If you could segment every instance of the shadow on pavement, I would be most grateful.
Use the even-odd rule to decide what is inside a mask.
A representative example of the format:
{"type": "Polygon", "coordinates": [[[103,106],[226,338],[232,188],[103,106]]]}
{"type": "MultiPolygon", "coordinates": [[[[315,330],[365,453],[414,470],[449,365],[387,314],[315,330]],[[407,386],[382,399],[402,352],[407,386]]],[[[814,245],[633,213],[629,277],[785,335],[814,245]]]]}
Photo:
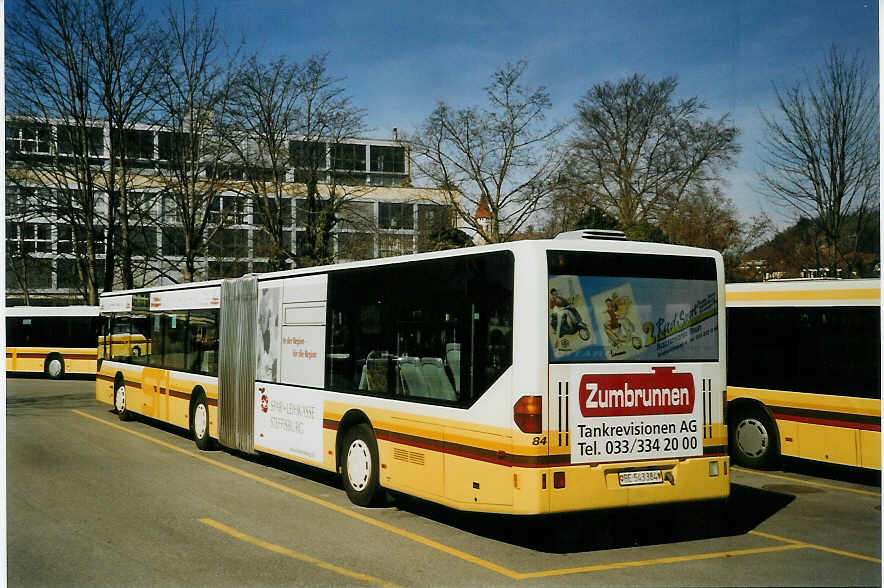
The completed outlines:
{"type": "Polygon", "coordinates": [[[396,496],[395,505],[399,509],[449,525],[470,533],[538,551],[561,554],[661,544],[746,534],[794,500],[792,495],[732,484],[729,502],[668,505],[525,517],[502,515],[489,515],[460,512],[406,496],[396,496]]]}
{"type": "Polygon", "coordinates": [[[782,472],[800,474],[830,480],[834,482],[845,482],[872,486],[880,490],[882,476],[881,471],[840,465],[794,458],[782,457],[779,464],[782,472]]]}

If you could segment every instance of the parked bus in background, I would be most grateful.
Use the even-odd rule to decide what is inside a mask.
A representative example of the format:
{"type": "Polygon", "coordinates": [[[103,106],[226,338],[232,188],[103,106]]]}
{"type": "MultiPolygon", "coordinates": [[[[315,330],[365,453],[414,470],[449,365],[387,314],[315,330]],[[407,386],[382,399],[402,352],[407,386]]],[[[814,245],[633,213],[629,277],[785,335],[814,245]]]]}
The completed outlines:
{"type": "Polygon", "coordinates": [[[71,306],[67,307],[10,307],[6,309],[6,372],[31,372],[42,373],[51,378],[59,378],[65,374],[95,374],[96,370],[99,316],[99,308],[94,306],[71,306]]]}
{"type": "Polygon", "coordinates": [[[520,242],[246,276],[236,279],[103,294],[101,300],[106,332],[142,332],[150,344],[147,354],[126,354],[106,343],[96,379],[96,399],[113,405],[122,419],[137,413],[189,429],[200,449],[219,444],[242,452],[271,454],[339,473],[349,498],[358,505],[370,505],[390,489],[459,509],[503,513],[531,514],[727,498],[730,489],[723,408],[725,379],[722,260],[717,251],[586,237],[580,232],[552,240],[520,242]]]}
{"type": "Polygon", "coordinates": [[[737,463],[750,467],[767,467],[775,463],[780,455],[873,469],[881,468],[881,397],[880,393],[881,353],[880,281],[876,279],[847,280],[801,280],[727,285],[728,351],[728,409],[731,455],[737,463]]]}

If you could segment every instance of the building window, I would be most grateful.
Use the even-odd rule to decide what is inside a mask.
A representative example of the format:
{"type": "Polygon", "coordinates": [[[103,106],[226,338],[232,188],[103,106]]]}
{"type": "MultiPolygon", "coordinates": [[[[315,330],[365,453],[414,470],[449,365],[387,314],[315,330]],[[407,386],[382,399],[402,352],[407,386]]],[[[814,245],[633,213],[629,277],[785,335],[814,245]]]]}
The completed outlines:
{"type": "Polygon", "coordinates": [[[76,261],[72,259],[57,259],[57,288],[62,289],[75,289],[80,287],[81,283],[77,269],[76,261]]]}
{"type": "Polygon", "coordinates": [[[116,154],[124,153],[127,159],[153,159],[154,155],[154,132],[145,130],[124,129],[115,131],[112,135],[112,142],[116,154]],[[122,141],[118,140],[121,135],[122,141]]]}
{"type": "Polygon", "coordinates": [[[248,229],[220,229],[208,243],[208,251],[210,256],[230,258],[233,257],[244,257],[248,256],[248,229]]]}
{"type": "Polygon", "coordinates": [[[405,151],[403,147],[383,146],[374,146],[370,146],[371,168],[371,172],[385,172],[402,174],[405,173],[405,151]]]}
{"type": "Polygon", "coordinates": [[[231,224],[238,225],[245,224],[246,220],[246,203],[243,197],[226,195],[215,198],[210,205],[208,213],[210,223],[219,224],[231,224]]]}
{"type": "Polygon", "coordinates": [[[131,254],[135,256],[150,256],[155,255],[157,248],[157,237],[155,229],[148,227],[132,227],[129,232],[129,244],[131,248],[131,254]]]}
{"type": "Polygon", "coordinates": [[[69,253],[73,253],[73,233],[71,225],[61,224],[56,225],[57,235],[57,252],[61,254],[69,253]]]}
{"type": "Polygon", "coordinates": [[[371,259],[375,257],[375,237],[372,233],[362,232],[346,232],[337,234],[338,246],[338,258],[342,260],[354,261],[371,259]]]}
{"type": "Polygon", "coordinates": [[[199,135],[192,135],[187,133],[173,132],[158,132],[158,156],[160,160],[192,160],[191,155],[196,155],[199,145],[199,135]],[[191,141],[196,143],[191,150],[191,141]]]}
{"type": "Polygon", "coordinates": [[[49,125],[27,124],[12,122],[7,122],[6,129],[6,144],[7,150],[11,152],[34,153],[49,153],[51,133],[49,125]]]}
{"type": "Polygon", "coordinates": [[[85,139],[89,157],[98,157],[104,155],[103,138],[104,129],[101,127],[89,127],[85,128],[69,125],[58,125],[56,130],[57,134],[57,138],[58,152],[66,155],[82,155],[82,151],[80,148],[83,138],[81,133],[85,132],[85,139]]]}
{"type": "Polygon", "coordinates": [[[242,261],[210,261],[208,265],[208,275],[209,279],[226,278],[237,278],[249,273],[248,262],[242,261]]]}
{"type": "Polygon", "coordinates": [[[253,223],[257,226],[264,226],[271,227],[279,225],[283,227],[290,227],[292,223],[292,199],[285,197],[281,199],[271,198],[262,198],[253,200],[252,204],[253,210],[253,223]]]}
{"type": "Polygon", "coordinates": [[[183,228],[172,226],[164,226],[162,229],[162,246],[164,255],[182,256],[186,254],[185,234],[183,228]]]}
{"type": "Polygon", "coordinates": [[[290,141],[289,146],[289,152],[290,166],[297,168],[305,168],[326,169],[326,145],[324,142],[312,141],[290,141]]]}
{"type": "Polygon", "coordinates": [[[25,257],[18,257],[8,260],[6,268],[6,283],[8,289],[47,289],[52,287],[52,262],[48,259],[37,259],[25,257]]]}
{"type": "Polygon", "coordinates": [[[365,171],[366,165],[366,145],[360,144],[352,144],[340,143],[334,145],[332,152],[332,168],[338,170],[342,170],[365,171]]]}
{"type": "Polygon", "coordinates": [[[432,251],[445,246],[446,238],[450,236],[455,225],[454,220],[454,211],[451,206],[443,205],[417,204],[418,214],[417,246],[419,252],[432,251]]]}
{"type": "Polygon", "coordinates": [[[374,202],[362,202],[348,201],[342,208],[338,215],[339,219],[338,227],[343,230],[373,230],[376,225],[374,214],[374,202]]]}
{"type": "Polygon", "coordinates": [[[379,257],[386,257],[409,254],[414,252],[413,237],[411,234],[387,234],[383,233],[379,235],[379,257]]]}
{"type": "Polygon", "coordinates": [[[409,203],[391,203],[381,202],[379,205],[379,227],[383,229],[414,229],[413,205],[409,203]]]}
{"type": "Polygon", "coordinates": [[[314,207],[312,210],[308,208],[308,202],[306,198],[297,198],[295,202],[295,223],[297,227],[306,227],[309,221],[312,217],[315,222],[319,223],[325,210],[329,207],[329,201],[318,198],[314,201],[314,207]]]}
{"type": "Polygon", "coordinates": [[[51,253],[53,240],[51,233],[51,225],[43,223],[31,223],[27,222],[21,223],[7,222],[7,245],[10,252],[19,252],[20,254],[37,253],[51,253]]]}
{"type": "MultiPolygon", "coordinates": [[[[272,240],[267,233],[259,228],[253,229],[253,256],[259,258],[267,258],[275,256],[278,252],[275,247],[272,240]]],[[[291,251],[291,230],[283,230],[281,237],[282,238],[281,247],[286,253],[291,251]]]]}

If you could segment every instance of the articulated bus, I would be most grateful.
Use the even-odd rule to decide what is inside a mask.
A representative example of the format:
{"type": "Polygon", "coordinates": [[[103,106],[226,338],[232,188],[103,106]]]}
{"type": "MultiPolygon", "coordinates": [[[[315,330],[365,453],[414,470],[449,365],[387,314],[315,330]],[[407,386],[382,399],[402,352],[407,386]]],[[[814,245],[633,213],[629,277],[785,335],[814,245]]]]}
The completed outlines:
{"type": "Polygon", "coordinates": [[[748,467],[764,468],[776,464],[779,455],[871,469],[881,469],[881,349],[880,282],[876,279],[802,280],[726,285],[726,301],[728,325],[727,378],[730,447],[734,461],[748,467]]]}
{"type": "Polygon", "coordinates": [[[253,275],[235,279],[105,294],[100,298],[106,331],[142,332],[150,343],[148,352],[135,356],[104,345],[96,382],[97,400],[112,405],[123,420],[136,413],[190,430],[199,449],[219,444],[241,452],[271,454],[338,473],[349,498],[357,505],[372,505],[390,489],[462,510],[531,514],[727,498],[729,491],[727,436],[724,420],[725,362],[722,262],[718,252],[684,247],[582,238],[582,234],[564,234],[562,238],[495,245],[253,275]]]}
{"type": "Polygon", "coordinates": [[[19,372],[42,373],[51,378],[59,378],[65,374],[96,374],[99,315],[99,308],[95,306],[70,306],[66,307],[10,307],[6,309],[6,372],[19,372]]]}

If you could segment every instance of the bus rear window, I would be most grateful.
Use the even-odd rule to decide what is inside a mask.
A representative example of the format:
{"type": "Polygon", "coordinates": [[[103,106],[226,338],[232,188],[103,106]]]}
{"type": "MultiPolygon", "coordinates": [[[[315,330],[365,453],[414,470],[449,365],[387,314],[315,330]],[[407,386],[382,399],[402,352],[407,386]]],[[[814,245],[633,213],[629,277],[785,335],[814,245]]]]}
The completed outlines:
{"type": "Polygon", "coordinates": [[[549,361],[555,363],[628,361],[717,361],[719,356],[718,335],[718,286],[714,259],[677,256],[565,251],[549,251],[548,256],[548,305],[549,361]]]}

